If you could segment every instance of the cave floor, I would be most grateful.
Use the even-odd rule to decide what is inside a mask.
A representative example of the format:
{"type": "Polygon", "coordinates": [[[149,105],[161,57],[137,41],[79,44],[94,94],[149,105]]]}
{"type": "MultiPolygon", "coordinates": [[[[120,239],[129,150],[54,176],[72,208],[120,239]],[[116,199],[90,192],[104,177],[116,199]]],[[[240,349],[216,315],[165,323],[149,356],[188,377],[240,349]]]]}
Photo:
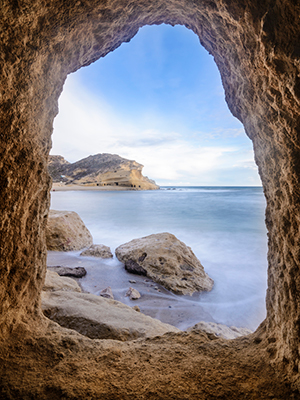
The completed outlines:
{"type": "Polygon", "coordinates": [[[189,333],[170,334],[150,339],[122,342],[111,340],[91,340],[71,330],[65,329],[50,321],[47,329],[34,334],[23,329],[17,329],[0,349],[0,399],[40,399],[99,399],[103,400],[128,399],[231,399],[300,399],[299,392],[293,391],[283,371],[279,371],[270,360],[270,353],[267,348],[263,332],[260,338],[257,333],[231,341],[224,340],[205,333],[189,333]]]}

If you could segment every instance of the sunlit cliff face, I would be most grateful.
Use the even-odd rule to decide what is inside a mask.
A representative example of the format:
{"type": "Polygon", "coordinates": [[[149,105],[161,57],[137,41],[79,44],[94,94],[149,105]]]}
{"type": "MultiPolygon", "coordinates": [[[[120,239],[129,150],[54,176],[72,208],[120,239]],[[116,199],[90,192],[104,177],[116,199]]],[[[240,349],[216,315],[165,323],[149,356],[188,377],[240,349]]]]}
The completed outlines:
{"type": "Polygon", "coordinates": [[[228,105],[232,113],[243,122],[247,134],[252,140],[267,202],[266,221],[269,234],[267,318],[264,324],[268,340],[264,342],[268,357],[284,367],[296,383],[299,364],[299,314],[298,299],[300,287],[299,272],[299,223],[300,219],[299,178],[300,174],[299,111],[300,92],[299,67],[299,6],[290,0],[270,5],[265,1],[186,1],[182,0],[156,1],[96,1],[70,1],[63,4],[59,1],[21,3],[4,0],[1,6],[1,92],[2,98],[0,118],[1,213],[0,226],[1,238],[0,261],[1,276],[0,289],[0,333],[3,340],[9,338],[11,333],[26,326],[32,333],[46,329],[47,323],[40,313],[40,294],[46,269],[45,226],[49,203],[50,180],[47,171],[47,158],[51,145],[52,122],[57,112],[57,102],[67,74],[103,56],[134,36],[142,25],[164,23],[185,25],[196,33],[204,46],[214,57],[221,74],[228,105]]]}

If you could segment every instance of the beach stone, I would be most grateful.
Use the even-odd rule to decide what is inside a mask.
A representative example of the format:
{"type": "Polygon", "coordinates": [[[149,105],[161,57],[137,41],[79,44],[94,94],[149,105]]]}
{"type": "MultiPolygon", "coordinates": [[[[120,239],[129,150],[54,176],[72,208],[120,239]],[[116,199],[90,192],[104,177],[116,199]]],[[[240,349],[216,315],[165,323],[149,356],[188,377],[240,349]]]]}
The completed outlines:
{"type": "Polygon", "coordinates": [[[217,323],[200,321],[200,322],[195,325],[194,326],[187,329],[187,332],[198,332],[205,331],[205,332],[214,334],[219,337],[221,337],[225,339],[234,339],[238,337],[245,336],[250,334],[253,333],[250,329],[246,328],[238,328],[233,326],[229,327],[225,325],[217,323]]]}
{"type": "Polygon", "coordinates": [[[179,294],[191,294],[196,291],[208,291],[212,289],[213,285],[213,280],[206,274],[202,265],[190,248],[170,233],[160,233],[133,240],[116,248],[116,255],[119,260],[125,264],[138,265],[139,268],[146,271],[146,275],[154,281],[160,284],[169,290],[179,294]]]}
{"type": "Polygon", "coordinates": [[[137,312],[141,312],[140,308],[138,307],[140,306],[135,305],[137,306],[134,306],[131,308],[137,312]]]}
{"type": "Polygon", "coordinates": [[[109,247],[102,244],[93,244],[87,249],[83,251],[80,255],[81,256],[90,256],[102,258],[113,258],[113,255],[109,247]]]}
{"type": "Polygon", "coordinates": [[[130,307],[117,301],[98,296],[92,294],[63,291],[46,292],[42,291],[42,310],[47,317],[64,327],[76,330],[78,332],[93,339],[112,339],[124,341],[163,335],[167,332],[180,332],[179,329],[159,321],[134,310],[130,307]]]}
{"type": "Polygon", "coordinates": [[[100,291],[99,296],[110,299],[114,299],[114,298],[111,287],[109,285],[108,287],[100,291]]]}
{"type": "Polygon", "coordinates": [[[72,211],[61,211],[49,210],[46,232],[46,244],[48,250],[57,251],[65,251],[80,250],[93,244],[93,239],[91,234],[77,213],[72,211]]]}
{"type": "Polygon", "coordinates": [[[130,287],[126,293],[126,295],[125,296],[130,298],[130,300],[136,300],[140,298],[141,296],[141,294],[135,289],[131,287],[130,287]]]}
{"type": "Polygon", "coordinates": [[[59,276],[56,272],[49,270],[47,270],[44,285],[43,287],[43,291],[68,291],[81,292],[81,289],[77,282],[73,279],[68,277],[63,277],[59,276]]]}
{"type": "Polygon", "coordinates": [[[75,268],[59,266],[48,266],[47,269],[53,271],[57,273],[58,275],[63,276],[71,277],[80,278],[86,275],[87,273],[86,269],[83,267],[75,267],[75,268]]]}

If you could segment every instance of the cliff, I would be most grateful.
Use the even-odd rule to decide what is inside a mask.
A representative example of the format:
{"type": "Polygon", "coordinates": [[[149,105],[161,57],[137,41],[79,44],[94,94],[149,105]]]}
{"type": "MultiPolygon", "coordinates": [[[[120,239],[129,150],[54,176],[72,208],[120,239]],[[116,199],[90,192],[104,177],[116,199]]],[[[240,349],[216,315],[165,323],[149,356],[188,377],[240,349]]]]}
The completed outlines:
{"type": "Polygon", "coordinates": [[[152,180],[142,175],[143,166],[135,161],[126,159],[114,154],[103,153],[90,156],[74,163],[70,163],[61,156],[49,156],[48,169],[51,176],[54,182],[63,182],[68,185],[71,184],[93,186],[119,186],[131,188],[138,190],[150,190],[159,189],[159,186],[152,180]]]}

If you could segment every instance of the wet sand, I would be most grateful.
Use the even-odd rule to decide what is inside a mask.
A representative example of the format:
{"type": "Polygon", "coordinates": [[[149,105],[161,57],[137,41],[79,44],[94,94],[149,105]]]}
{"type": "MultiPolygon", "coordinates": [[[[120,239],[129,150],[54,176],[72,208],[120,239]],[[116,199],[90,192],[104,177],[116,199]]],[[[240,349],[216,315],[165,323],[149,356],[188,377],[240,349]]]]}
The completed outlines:
{"type": "Polygon", "coordinates": [[[192,296],[186,296],[176,295],[170,292],[160,285],[145,277],[131,274],[126,271],[123,264],[118,261],[115,257],[112,259],[100,259],[93,257],[80,257],[80,251],[75,252],[60,252],[48,251],[47,266],[84,267],[87,271],[87,276],[76,280],[80,285],[83,291],[99,295],[100,291],[110,285],[115,299],[131,307],[137,305],[143,313],[159,320],[177,327],[183,330],[201,321],[216,322],[209,313],[204,310],[201,306],[199,294],[195,294],[192,296]],[[125,296],[130,286],[138,290],[141,294],[141,298],[134,301],[125,296]]]}

